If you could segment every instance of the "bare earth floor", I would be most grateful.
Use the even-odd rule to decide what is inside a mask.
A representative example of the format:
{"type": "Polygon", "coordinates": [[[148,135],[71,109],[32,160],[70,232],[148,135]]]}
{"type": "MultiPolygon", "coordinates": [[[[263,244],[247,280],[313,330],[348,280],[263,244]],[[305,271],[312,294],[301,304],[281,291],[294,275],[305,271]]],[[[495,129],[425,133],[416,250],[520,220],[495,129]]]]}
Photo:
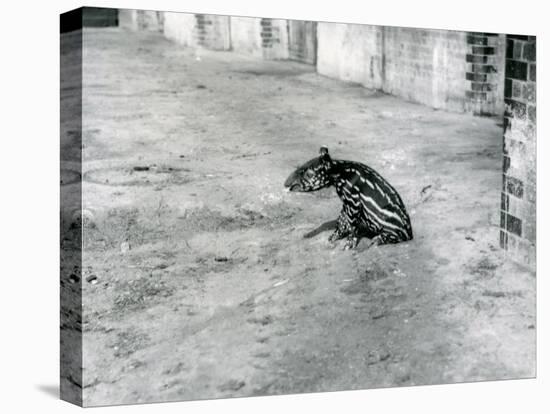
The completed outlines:
{"type": "Polygon", "coordinates": [[[369,388],[531,377],[535,375],[535,274],[507,260],[498,245],[502,136],[500,120],[438,111],[316,74],[310,66],[289,62],[262,61],[225,52],[189,51],[163,38],[160,34],[123,32],[117,29],[95,29],[84,33],[83,146],[84,253],[83,257],[84,405],[98,405],[369,388]],[[317,155],[320,145],[327,145],[333,158],[361,161],[378,170],[400,193],[410,211],[415,237],[411,242],[368,249],[364,239],[355,251],[342,251],[343,243],[330,245],[327,231],[306,239],[304,235],[337,216],[341,205],[333,188],[310,194],[287,193],[282,184],[296,166],[317,155]]]}

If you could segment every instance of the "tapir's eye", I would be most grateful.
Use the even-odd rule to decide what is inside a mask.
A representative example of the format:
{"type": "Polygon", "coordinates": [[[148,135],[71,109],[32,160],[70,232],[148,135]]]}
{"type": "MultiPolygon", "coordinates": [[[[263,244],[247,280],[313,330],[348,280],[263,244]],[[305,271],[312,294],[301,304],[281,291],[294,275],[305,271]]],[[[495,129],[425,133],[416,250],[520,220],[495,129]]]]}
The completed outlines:
{"type": "Polygon", "coordinates": [[[308,169],[304,173],[304,177],[307,179],[309,179],[313,177],[314,176],[314,172],[313,171],[308,169]]]}

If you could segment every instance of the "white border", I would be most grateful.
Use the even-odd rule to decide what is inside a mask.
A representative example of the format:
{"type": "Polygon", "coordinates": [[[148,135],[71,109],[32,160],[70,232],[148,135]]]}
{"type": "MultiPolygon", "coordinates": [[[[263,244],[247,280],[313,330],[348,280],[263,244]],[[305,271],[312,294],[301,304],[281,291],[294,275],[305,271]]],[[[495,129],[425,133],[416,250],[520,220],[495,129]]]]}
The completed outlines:
{"type": "MultiPolygon", "coordinates": [[[[58,14],[82,5],[211,13],[436,28],[529,34],[537,34],[538,76],[538,181],[542,182],[548,171],[548,123],[541,115],[548,112],[546,89],[548,79],[547,20],[543,1],[406,1],[360,2],[349,0],[339,0],[330,4],[319,1],[278,0],[271,2],[247,0],[133,0],[80,2],[64,0],[49,2],[11,0],[4,5],[0,26],[2,43],[2,96],[3,106],[0,140],[1,211],[0,281],[2,330],[0,377],[2,381],[2,411],[74,412],[76,408],[60,401],[42,390],[58,383],[58,218],[59,106],[58,101],[59,71],[58,14]]],[[[542,252],[548,251],[548,194],[539,183],[538,218],[538,378],[534,380],[512,381],[270,397],[118,407],[115,412],[198,412],[279,413],[288,411],[347,412],[407,412],[438,413],[543,412],[544,385],[548,385],[548,328],[548,307],[545,300],[548,296],[548,261],[542,252]]],[[[114,408],[98,408],[93,412],[103,412],[114,408]]]]}

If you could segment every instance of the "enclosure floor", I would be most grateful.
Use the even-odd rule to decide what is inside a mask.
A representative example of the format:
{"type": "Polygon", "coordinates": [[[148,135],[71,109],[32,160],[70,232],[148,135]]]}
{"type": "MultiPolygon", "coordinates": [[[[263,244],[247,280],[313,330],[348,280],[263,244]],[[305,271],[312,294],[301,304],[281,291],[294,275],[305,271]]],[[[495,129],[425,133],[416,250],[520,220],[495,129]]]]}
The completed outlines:
{"type": "MultiPolygon", "coordinates": [[[[310,66],[289,62],[268,62],[224,52],[190,51],[154,33],[134,33],[111,29],[85,30],[83,110],[84,293],[84,404],[97,405],[356,389],[531,377],[535,375],[535,275],[506,259],[499,246],[502,132],[501,120],[438,111],[360,87],[317,75],[310,66]],[[342,251],[343,243],[329,244],[327,231],[307,239],[302,236],[339,215],[340,203],[333,188],[310,194],[288,193],[282,184],[296,166],[316,156],[321,145],[327,145],[333,158],[361,161],[373,167],[396,187],[410,211],[415,238],[411,242],[368,249],[364,239],[355,251],[342,251]]],[[[70,133],[62,144],[70,145],[70,133]]]]}

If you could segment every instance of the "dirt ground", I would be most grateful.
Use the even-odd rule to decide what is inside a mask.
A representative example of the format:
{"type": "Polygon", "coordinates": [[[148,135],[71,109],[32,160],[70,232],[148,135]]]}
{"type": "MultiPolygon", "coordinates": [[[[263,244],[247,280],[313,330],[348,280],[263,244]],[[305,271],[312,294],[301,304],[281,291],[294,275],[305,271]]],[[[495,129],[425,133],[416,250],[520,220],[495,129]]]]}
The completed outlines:
{"type": "MultiPolygon", "coordinates": [[[[112,29],[84,30],[83,146],[83,313],[84,405],[99,405],[357,389],[531,377],[535,375],[535,274],[507,260],[498,245],[502,136],[501,120],[438,111],[316,74],[311,66],[288,62],[268,62],[224,52],[190,51],[152,33],[133,33],[112,29]],[[378,170],[400,193],[410,213],[415,237],[411,242],[368,249],[364,239],[355,251],[342,251],[343,243],[330,245],[327,230],[307,239],[304,235],[337,216],[341,205],[333,188],[310,194],[288,193],[282,183],[296,166],[317,155],[320,145],[327,145],[333,158],[361,161],[378,170]]],[[[65,187],[75,185],[75,173],[68,169],[61,174],[65,187]]],[[[71,129],[61,141],[70,148],[71,129]]]]}

